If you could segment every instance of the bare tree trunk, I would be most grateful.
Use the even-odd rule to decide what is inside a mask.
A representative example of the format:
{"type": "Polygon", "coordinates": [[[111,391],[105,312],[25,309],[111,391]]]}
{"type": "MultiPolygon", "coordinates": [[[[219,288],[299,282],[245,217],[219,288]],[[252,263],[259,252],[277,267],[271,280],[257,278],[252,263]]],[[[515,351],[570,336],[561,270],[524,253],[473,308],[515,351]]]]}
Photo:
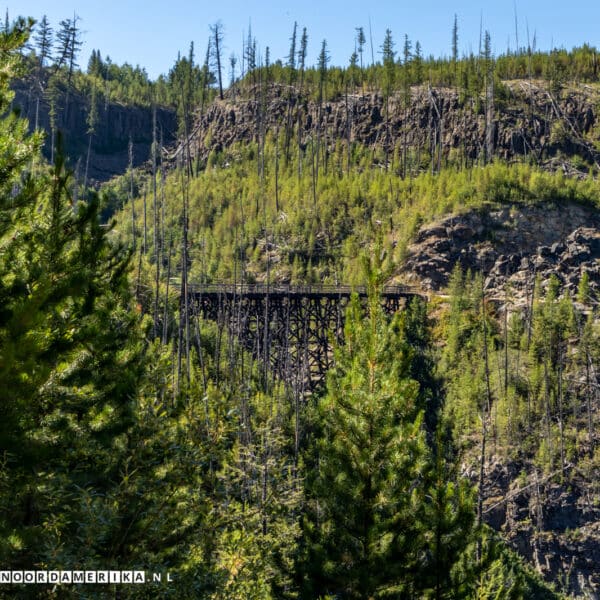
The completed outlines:
{"type": "Polygon", "coordinates": [[[142,259],[142,250],[141,248],[138,257],[137,275],[136,280],[136,290],[135,295],[137,303],[142,306],[140,293],[141,291],[141,281],[142,259]]]}
{"type": "Polygon", "coordinates": [[[348,103],[348,88],[346,84],[345,104],[346,112],[346,132],[347,154],[347,164],[346,171],[348,175],[350,173],[351,163],[351,114],[348,103]]]}
{"type": "Polygon", "coordinates": [[[484,484],[485,468],[486,446],[487,429],[486,422],[487,417],[486,414],[485,407],[482,407],[481,416],[481,424],[482,428],[481,435],[481,440],[479,468],[478,494],[477,501],[477,519],[478,535],[476,553],[477,562],[481,565],[483,553],[482,550],[483,518],[484,484]]]}
{"type": "Polygon", "coordinates": [[[266,440],[267,433],[265,432],[263,436],[263,458],[262,471],[261,500],[262,522],[262,532],[263,536],[267,536],[268,526],[268,522],[265,507],[267,499],[268,489],[268,446],[266,440]]]}
{"type": "Polygon", "coordinates": [[[162,343],[165,344],[167,343],[168,331],[168,310],[169,292],[171,272],[171,262],[173,246],[173,238],[171,233],[169,248],[168,258],[167,263],[167,271],[166,286],[164,307],[163,320],[162,343]]]}
{"type": "Polygon", "coordinates": [[[562,372],[563,366],[562,364],[563,360],[562,345],[559,341],[558,358],[558,397],[559,419],[560,446],[561,468],[561,482],[564,478],[565,462],[564,432],[563,413],[563,380],[562,372]]]}
{"type": "Polygon", "coordinates": [[[184,184],[182,180],[183,209],[182,222],[182,268],[181,291],[181,300],[183,313],[180,325],[180,337],[182,344],[185,340],[186,378],[189,386],[190,380],[190,335],[189,312],[189,295],[188,272],[188,195],[187,182],[184,184]],[[185,339],[182,338],[185,332],[185,339]]]}
{"type": "Polygon", "coordinates": [[[313,156],[317,159],[314,162],[313,167],[314,171],[313,172],[314,176],[313,181],[313,196],[315,208],[315,212],[316,214],[317,196],[316,189],[317,189],[319,173],[319,158],[320,150],[321,130],[322,108],[322,101],[320,97],[319,104],[317,122],[317,136],[316,149],[313,156]]]}
{"type": "Polygon", "coordinates": [[[488,353],[486,312],[485,309],[485,296],[482,278],[481,299],[481,311],[483,331],[483,343],[485,372],[486,392],[486,402],[483,404],[481,413],[482,431],[478,493],[478,514],[477,518],[478,522],[479,534],[477,546],[477,558],[479,563],[481,563],[482,557],[482,546],[481,537],[483,521],[484,480],[484,473],[487,431],[487,421],[491,408],[491,394],[488,353]]]}
{"type": "MultiPolygon", "coordinates": [[[[505,285],[505,296],[504,319],[504,395],[507,402],[508,400],[508,377],[509,365],[508,342],[508,296],[505,285]]],[[[506,275],[508,281],[508,267],[506,275]]]]}
{"type": "Polygon", "coordinates": [[[147,252],[147,189],[144,185],[143,202],[143,244],[142,253],[145,255],[147,252]]]}
{"type": "Polygon", "coordinates": [[[589,351],[589,347],[586,339],[585,345],[586,371],[586,402],[588,425],[588,439],[590,456],[592,456],[594,451],[593,422],[592,403],[592,382],[591,378],[592,360],[589,351]]]}
{"type": "Polygon", "coordinates": [[[153,242],[155,266],[155,292],[153,322],[153,337],[157,337],[158,333],[159,288],[160,278],[161,245],[162,241],[159,234],[159,219],[157,201],[157,183],[156,179],[157,175],[156,146],[157,142],[156,133],[156,106],[153,102],[153,112],[152,135],[153,139],[152,146],[152,171],[153,193],[153,242]]]}
{"type": "Polygon", "coordinates": [[[129,196],[131,207],[132,227],[133,249],[136,250],[136,225],[135,204],[133,194],[134,183],[133,168],[133,146],[132,141],[130,136],[128,149],[129,161],[130,185],[129,196]]]}
{"type": "Polygon", "coordinates": [[[493,76],[491,73],[487,75],[486,96],[486,154],[485,152],[486,162],[490,162],[493,158],[494,152],[494,123],[493,119],[494,113],[494,85],[493,76]]]}
{"type": "Polygon", "coordinates": [[[221,24],[218,22],[211,27],[213,35],[213,40],[215,52],[215,57],[217,65],[217,70],[219,90],[219,96],[222,101],[224,97],[223,95],[222,74],[221,55],[222,35],[223,37],[221,24]]]}
{"type": "Polygon", "coordinates": [[[311,139],[311,157],[312,179],[313,203],[313,207],[316,215],[317,205],[317,172],[319,167],[315,168],[315,151],[314,140],[311,139]]]}
{"type": "Polygon", "coordinates": [[[547,355],[544,359],[544,395],[545,413],[546,435],[546,440],[548,448],[552,447],[551,446],[551,420],[550,411],[549,388],[548,361],[547,355]]]}
{"type": "Polygon", "coordinates": [[[87,187],[87,183],[89,167],[91,148],[92,138],[92,134],[89,135],[88,144],[86,162],[86,164],[84,176],[84,182],[83,186],[84,194],[87,187]]]}
{"type": "Polygon", "coordinates": [[[275,194],[276,212],[278,215],[280,210],[279,205],[279,155],[278,151],[279,147],[278,145],[279,137],[278,138],[279,131],[278,127],[276,131],[275,148],[275,194]]]}
{"type": "Polygon", "coordinates": [[[166,223],[165,214],[165,190],[166,176],[162,153],[163,143],[163,133],[161,127],[161,137],[160,146],[161,152],[160,157],[161,165],[160,163],[161,177],[161,231],[160,235],[162,242],[162,248],[163,256],[162,258],[164,266],[165,239],[166,241],[165,230],[165,221],[166,223]]]}
{"type": "Polygon", "coordinates": [[[533,328],[534,310],[534,305],[536,281],[536,271],[534,267],[532,280],[532,284],[531,295],[529,306],[528,324],[527,343],[527,351],[530,348],[533,328]]]}

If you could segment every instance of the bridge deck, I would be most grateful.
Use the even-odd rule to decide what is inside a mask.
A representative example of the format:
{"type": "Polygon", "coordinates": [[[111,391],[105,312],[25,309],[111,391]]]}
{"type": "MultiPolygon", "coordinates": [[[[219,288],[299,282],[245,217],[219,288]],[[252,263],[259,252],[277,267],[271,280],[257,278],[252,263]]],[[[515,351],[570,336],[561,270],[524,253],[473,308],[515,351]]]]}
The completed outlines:
{"type": "MultiPolygon", "coordinates": [[[[364,297],[368,294],[365,286],[358,286],[354,287],[342,285],[311,285],[251,284],[193,284],[188,287],[192,295],[206,295],[243,296],[249,298],[259,298],[267,295],[277,297],[299,297],[315,299],[320,298],[334,299],[349,298],[354,292],[360,297],[364,297]]],[[[400,298],[423,297],[422,293],[413,288],[406,286],[387,286],[381,289],[380,295],[383,299],[392,298],[400,298]]]]}

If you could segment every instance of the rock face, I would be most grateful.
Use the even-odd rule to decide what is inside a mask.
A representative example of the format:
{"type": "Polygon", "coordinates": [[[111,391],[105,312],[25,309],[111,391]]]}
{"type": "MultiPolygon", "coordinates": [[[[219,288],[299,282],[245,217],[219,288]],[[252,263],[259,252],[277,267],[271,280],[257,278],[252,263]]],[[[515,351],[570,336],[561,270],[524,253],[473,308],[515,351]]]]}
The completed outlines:
{"type": "MultiPolygon", "coordinates": [[[[496,100],[491,131],[486,132],[486,118],[483,101],[462,100],[456,89],[413,87],[407,104],[398,93],[386,102],[380,93],[351,93],[320,105],[305,96],[299,97],[285,86],[272,84],[263,100],[258,89],[245,91],[243,95],[233,90],[228,91],[225,100],[215,100],[202,115],[198,115],[190,140],[190,154],[205,160],[212,151],[225,151],[234,144],[258,139],[261,131],[274,137],[277,131],[283,147],[287,122],[297,129],[288,143],[292,146],[299,144],[304,151],[319,129],[321,142],[328,152],[347,140],[380,150],[374,161],[394,161],[397,168],[404,155],[413,156],[414,168],[422,168],[422,160],[441,165],[448,160],[473,161],[491,151],[498,158],[509,160],[516,156],[530,157],[541,165],[577,172],[582,158],[591,163],[600,162],[594,143],[600,139],[595,128],[600,98],[595,90],[582,86],[556,99],[541,85],[518,81],[504,84],[501,98],[496,100]]],[[[90,176],[100,182],[125,171],[128,163],[128,144],[130,136],[134,145],[134,165],[147,161],[152,139],[152,111],[148,108],[101,102],[99,106],[99,121],[92,145],[90,176]]],[[[66,149],[74,167],[79,157],[85,162],[88,138],[86,121],[89,110],[89,100],[74,92],[69,93],[68,103],[64,93],[59,100],[58,127],[64,134],[66,149]]],[[[34,125],[37,108],[36,95],[28,84],[21,82],[16,88],[15,104],[34,125]]],[[[157,125],[166,148],[176,143],[176,115],[173,110],[158,108],[157,125]]],[[[39,104],[38,121],[41,127],[50,132],[48,100],[42,99],[39,104]]],[[[184,143],[180,141],[172,156],[183,151],[184,143]]]]}
{"type": "Polygon", "coordinates": [[[504,98],[496,101],[490,138],[491,148],[486,145],[486,121],[483,104],[470,99],[462,101],[456,89],[429,89],[424,86],[412,88],[409,102],[406,106],[399,94],[391,97],[387,106],[381,93],[351,94],[323,103],[321,111],[317,103],[304,97],[298,97],[285,86],[272,85],[264,101],[258,90],[240,96],[231,90],[224,101],[216,100],[203,115],[198,116],[190,145],[192,153],[199,153],[204,159],[212,151],[226,150],[234,143],[258,139],[260,127],[274,136],[277,129],[281,140],[285,135],[286,122],[299,127],[301,148],[315,134],[320,121],[321,140],[329,150],[344,140],[380,148],[390,160],[395,149],[401,155],[405,148],[415,154],[442,164],[445,160],[460,157],[464,161],[473,160],[491,149],[495,156],[507,160],[517,156],[530,156],[539,163],[551,162],[560,153],[562,167],[569,163],[569,158],[578,155],[592,162],[598,159],[594,147],[598,100],[596,92],[583,86],[557,100],[543,86],[523,81],[505,83],[503,90],[504,98]]]}
{"type": "Polygon", "coordinates": [[[502,537],[522,556],[526,558],[547,580],[556,582],[573,596],[579,598],[600,598],[600,508],[590,487],[597,474],[592,474],[590,480],[579,472],[569,473],[569,485],[560,485],[557,477],[549,478],[535,472],[527,473],[525,467],[517,462],[505,463],[498,462],[487,466],[484,511],[484,518],[489,525],[502,533],[502,537]]]}
{"type": "MultiPolygon", "coordinates": [[[[129,161],[128,153],[129,139],[133,144],[133,164],[137,167],[149,159],[152,140],[152,109],[104,102],[98,104],[98,124],[92,140],[88,178],[92,181],[102,182],[126,171],[129,161]]],[[[57,129],[61,132],[65,151],[69,159],[71,168],[76,169],[79,160],[79,175],[83,177],[88,147],[87,118],[89,107],[89,100],[74,92],[70,92],[68,100],[62,94],[58,100],[57,129]]],[[[39,126],[47,132],[44,153],[50,157],[50,108],[46,99],[41,100],[38,107],[36,98],[28,86],[22,83],[15,90],[16,94],[13,106],[19,110],[21,115],[29,119],[30,129],[34,128],[37,111],[39,126]]],[[[157,136],[161,134],[165,145],[174,143],[177,129],[176,115],[173,110],[157,108],[157,136]]]]}
{"type": "Polygon", "coordinates": [[[408,251],[408,256],[402,268],[403,277],[436,292],[446,286],[454,266],[459,263],[464,270],[480,271],[485,274],[485,287],[490,295],[502,297],[506,280],[510,282],[512,290],[523,298],[538,274],[545,283],[553,273],[573,295],[584,272],[588,273],[591,290],[600,291],[600,214],[596,209],[576,204],[554,205],[543,204],[534,206],[516,206],[476,211],[448,217],[434,224],[420,229],[408,251]]]}

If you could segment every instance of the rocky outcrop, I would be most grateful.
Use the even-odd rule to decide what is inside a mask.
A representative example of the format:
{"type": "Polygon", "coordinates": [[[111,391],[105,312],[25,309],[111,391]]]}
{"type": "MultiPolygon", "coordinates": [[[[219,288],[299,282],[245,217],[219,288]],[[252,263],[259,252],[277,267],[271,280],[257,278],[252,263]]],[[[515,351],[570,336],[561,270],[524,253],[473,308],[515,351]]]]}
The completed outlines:
{"type": "Polygon", "coordinates": [[[600,291],[600,214],[597,209],[573,203],[563,204],[518,205],[500,208],[488,207],[458,215],[449,216],[438,222],[420,229],[408,251],[408,256],[401,270],[403,278],[437,292],[446,286],[454,266],[458,263],[464,270],[481,271],[485,276],[485,287],[490,296],[503,296],[506,281],[510,282],[512,291],[523,299],[538,274],[544,284],[554,273],[564,288],[575,294],[584,271],[588,273],[591,290],[600,291]]]}
{"type": "Polygon", "coordinates": [[[562,484],[560,475],[549,476],[516,461],[498,462],[486,465],[484,517],[488,524],[501,533],[510,546],[529,561],[547,581],[554,582],[573,597],[582,598],[600,598],[600,510],[597,486],[592,484],[599,474],[594,471],[586,476],[578,470],[567,467],[562,484]]]}
{"type": "MultiPolygon", "coordinates": [[[[285,136],[286,122],[299,127],[301,147],[305,148],[308,140],[315,135],[319,122],[322,142],[330,149],[344,140],[381,148],[390,161],[394,150],[420,156],[418,162],[433,159],[441,164],[447,160],[473,161],[489,150],[486,143],[486,121],[483,101],[461,98],[457,90],[446,88],[413,87],[407,104],[398,93],[386,103],[381,93],[351,94],[323,103],[321,110],[316,102],[305,97],[299,97],[286,86],[272,85],[265,100],[257,89],[240,95],[231,90],[224,101],[216,100],[203,115],[198,116],[195,128],[190,138],[190,150],[206,158],[211,151],[227,150],[236,142],[246,142],[258,138],[259,126],[274,137],[277,131],[281,139],[285,136]]],[[[578,156],[591,163],[596,162],[597,156],[593,144],[597,137],[594,128],[597,118],[597,92],[583,86],[556,99],[542,84],[519,81],[503,84],[501,97],[495,102],[490,139],[494,156],[507,160],[519,156],[527,156],[552,168],[559,166],[572,170],[569,159],[578,156]]]]}
{"type": "MultiPolygon", "coordinates": [[[[152,140],[152,110],[148,108],[111,102],[107,103],[101,102],[98,106],[98,123],[92,140],[88,175],[91,182],[102,182],[126,171],[129,162],[128,149],[130,138],[133,145],[133,166],[139,166],[149,159],[152,140]]],[[[89,109],[89,100],[72,90],[67,96],[63,91],[58,99],[57,128],[62,133],[64,148],[72,169],[76,169],[79,160],[79,171],[82,177],[85,166],[89,138],[87,120],[89,109]]],[[[36,113],[39,127],[47,132],[44,150],[45,155],[50,157],[50,107],[47,99],[42,97],[38,105],[36,94],[27,83],[22,82],[16,85],[13,107],[20,111],[21,115],[28,118],[31,131],[35,127],[36,113]]],[[[174,144],[177,128],[176,116],[173,110],[158,107],[156,116],[158,135],[162,137],[164,145],[174,144]]]]}

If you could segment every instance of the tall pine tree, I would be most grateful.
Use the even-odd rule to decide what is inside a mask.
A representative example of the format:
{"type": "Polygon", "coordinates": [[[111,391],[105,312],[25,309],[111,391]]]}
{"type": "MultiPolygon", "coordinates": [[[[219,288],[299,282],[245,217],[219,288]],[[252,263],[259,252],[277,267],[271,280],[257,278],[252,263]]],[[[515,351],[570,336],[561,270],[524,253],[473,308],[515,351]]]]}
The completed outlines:
{"type": "Polygon", "coordinates": [[[315,449],[314,476],[308,479],[309,509],[304,525],[306,549],[303,558],[305,598],[325,593],[344,598],[407,597],[441,597],[452,579],[453,569],[469,542],[473,519],[471,496],[468,486],[454,481],[441,449],[437,449],[437,459],[427,445],[422,399],[419,392],[419,383],[413,379],[413,351],[408,338],[408,329],[415,330],[415,324],[408,324],[405,315],[398,314],[388,323],[383,313],[378,293],[382,276],[374,271],[369,274],[368,314],[365,319],[358,298],[353,299],[347,311],[344,345],[336,350],[336,366],[329,378],[327,392],[319,405],[318,420],[322,427],[315,449]]]}

